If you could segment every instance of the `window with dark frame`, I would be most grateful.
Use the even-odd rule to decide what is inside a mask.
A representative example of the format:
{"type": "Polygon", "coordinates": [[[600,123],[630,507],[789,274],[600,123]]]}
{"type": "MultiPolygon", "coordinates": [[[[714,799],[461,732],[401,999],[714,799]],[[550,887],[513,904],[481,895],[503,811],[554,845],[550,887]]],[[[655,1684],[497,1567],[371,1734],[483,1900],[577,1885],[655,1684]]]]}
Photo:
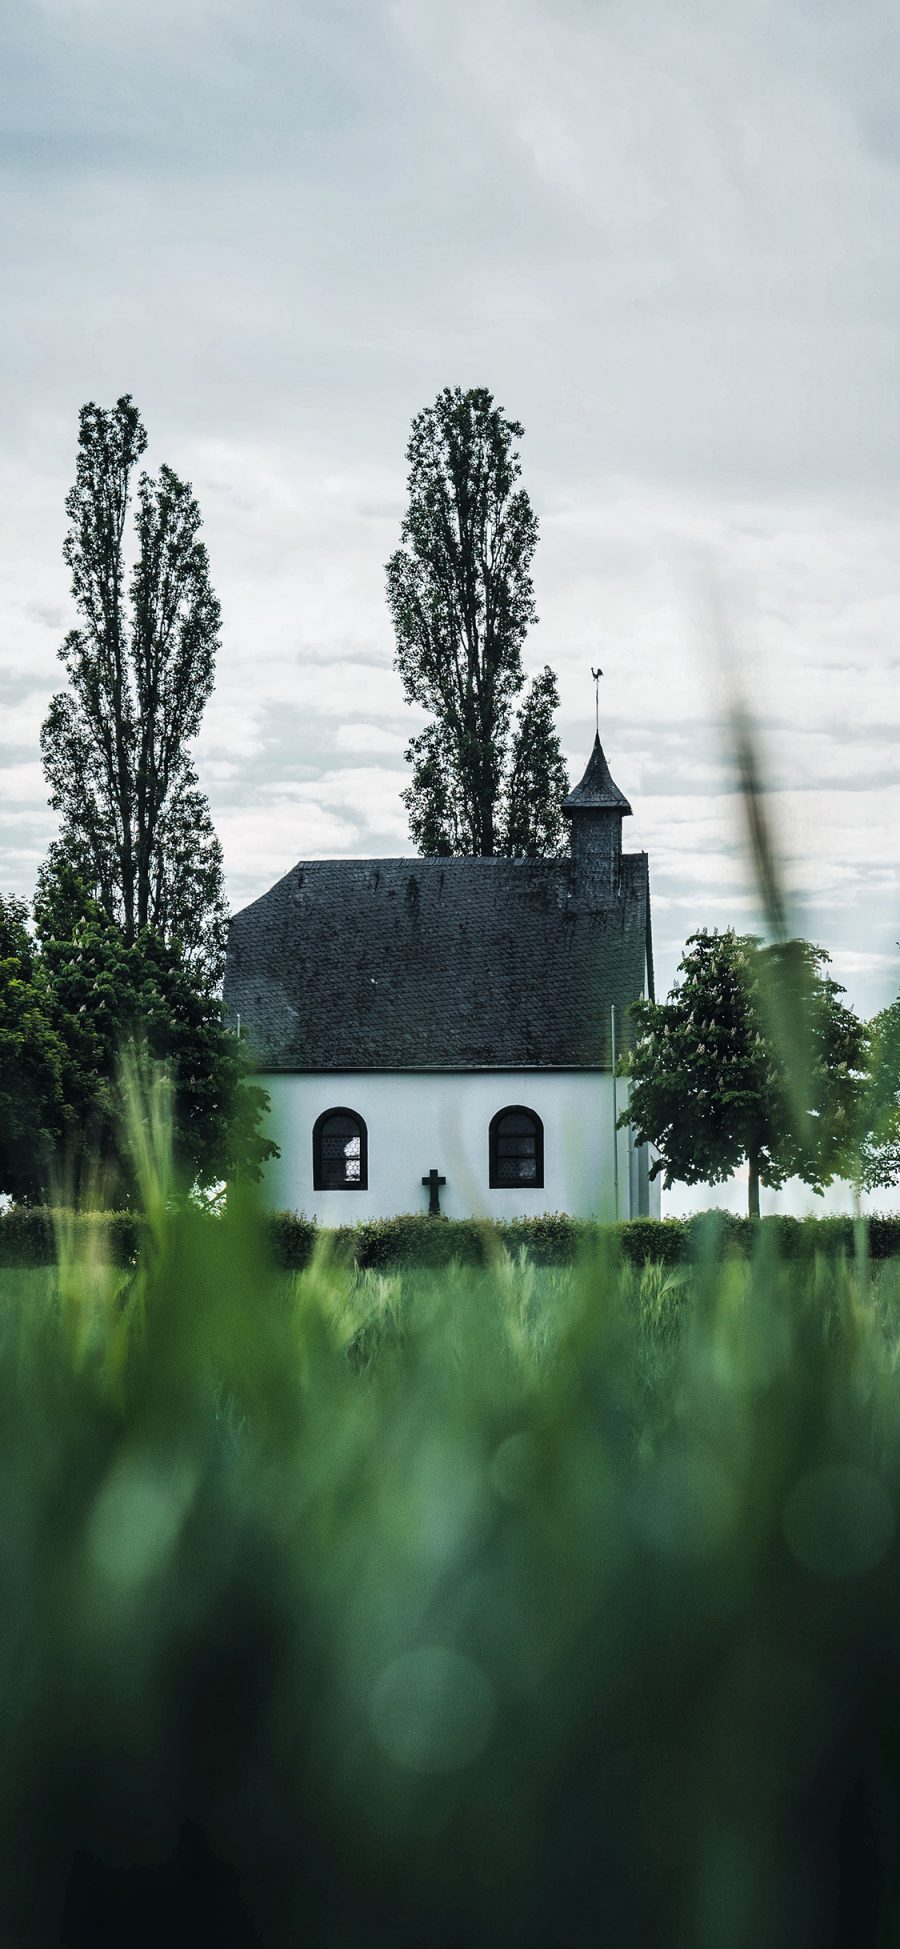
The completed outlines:
{"type": "Polygon", "coordinates": [[[513,1188],[517,1186],[542,1187],[544,1182],[543,1125],[538,1114],[523,1106],[507,1106],[492,1118],[489,1133],[489,1183],[491,1188],[513,1188]]]}
{"type": "Polygon", "coordinates": [[[314,1189],[367,1189],[367,1127],[361,1116],[351,1110],[342,1107],[325,1111],[316,1121],[313,1131],[313,1167],[314,1189]]]}

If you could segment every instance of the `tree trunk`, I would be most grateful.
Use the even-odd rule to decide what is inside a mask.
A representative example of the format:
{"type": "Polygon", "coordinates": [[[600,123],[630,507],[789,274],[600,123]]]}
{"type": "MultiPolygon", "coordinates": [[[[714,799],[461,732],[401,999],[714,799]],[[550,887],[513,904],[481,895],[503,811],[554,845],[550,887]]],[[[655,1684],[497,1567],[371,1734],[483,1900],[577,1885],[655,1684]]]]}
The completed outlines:
{"type": "Polygon", "coordinates": [[[758,1160],[755,1155],[751,1155],[748,1161],[749,1166],[748,1185],[748,1214],[751,1219],[760,1219],[760,1182],[758,1160]]]}

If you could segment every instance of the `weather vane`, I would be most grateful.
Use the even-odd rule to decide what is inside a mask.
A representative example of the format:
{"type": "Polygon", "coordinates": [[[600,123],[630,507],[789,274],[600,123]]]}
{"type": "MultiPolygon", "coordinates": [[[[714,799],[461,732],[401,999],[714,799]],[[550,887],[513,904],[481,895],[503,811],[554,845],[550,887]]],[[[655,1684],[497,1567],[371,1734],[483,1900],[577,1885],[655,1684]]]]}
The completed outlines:
{"type": "Polygon", "coordinates": [[[591,668],[595,686],[595,715],[597,736],[599,736],[599,681],[603,674],[602,668],[591,668]]]}

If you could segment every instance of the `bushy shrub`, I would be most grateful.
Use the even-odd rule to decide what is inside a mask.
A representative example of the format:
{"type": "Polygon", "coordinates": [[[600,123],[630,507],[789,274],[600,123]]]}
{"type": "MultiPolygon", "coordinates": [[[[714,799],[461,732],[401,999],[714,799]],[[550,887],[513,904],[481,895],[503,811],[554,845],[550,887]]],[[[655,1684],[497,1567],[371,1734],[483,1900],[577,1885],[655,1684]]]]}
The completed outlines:
{"type": "Polygon", "coordinates": [[[315,1221],[290,1211],[277,1211],[268,1214],[266,1222],[268,1240],[276,1266],[284,1270],[297,1271],[305,1269],[313,1255],[317,1234],[315,1221]]]}
{"type": "Polygon", "coordinates": [[[513,1253],[524,1249],[536,1265],[564,1265],[574,1263],[595,1230],[588,1221],[574,1219],[565,1214],[551,1213],[532,1218],[515,1219],[498,1223],[496,1230],[506,1249],[513,1253]]]}

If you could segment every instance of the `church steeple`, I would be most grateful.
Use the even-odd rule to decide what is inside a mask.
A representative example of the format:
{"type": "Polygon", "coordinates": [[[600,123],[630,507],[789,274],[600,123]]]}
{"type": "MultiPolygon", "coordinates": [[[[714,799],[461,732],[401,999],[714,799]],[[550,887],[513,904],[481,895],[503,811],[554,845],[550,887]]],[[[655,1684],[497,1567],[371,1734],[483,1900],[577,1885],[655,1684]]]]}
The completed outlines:
{"type": "Polygon", "coordinates": [[[618,896],[621,884],[622,819],[633,812],[629,802],[613,781],[598,733],[582,781],[563,799],[562,812],[571,822],[571,853],[573,868],[573,890],[579,902],[592,907],[608,907],[618,896]]]}
{"type": "Polygon", "coordinates": [[[580,783],[564,798],[562,810],[569,816],[577,809],[590,810],[617,809],[623,816],[631,814],[632,808],[623,794],[613,781],[599,737],[597,733],[590,759],[580,783]]]}

